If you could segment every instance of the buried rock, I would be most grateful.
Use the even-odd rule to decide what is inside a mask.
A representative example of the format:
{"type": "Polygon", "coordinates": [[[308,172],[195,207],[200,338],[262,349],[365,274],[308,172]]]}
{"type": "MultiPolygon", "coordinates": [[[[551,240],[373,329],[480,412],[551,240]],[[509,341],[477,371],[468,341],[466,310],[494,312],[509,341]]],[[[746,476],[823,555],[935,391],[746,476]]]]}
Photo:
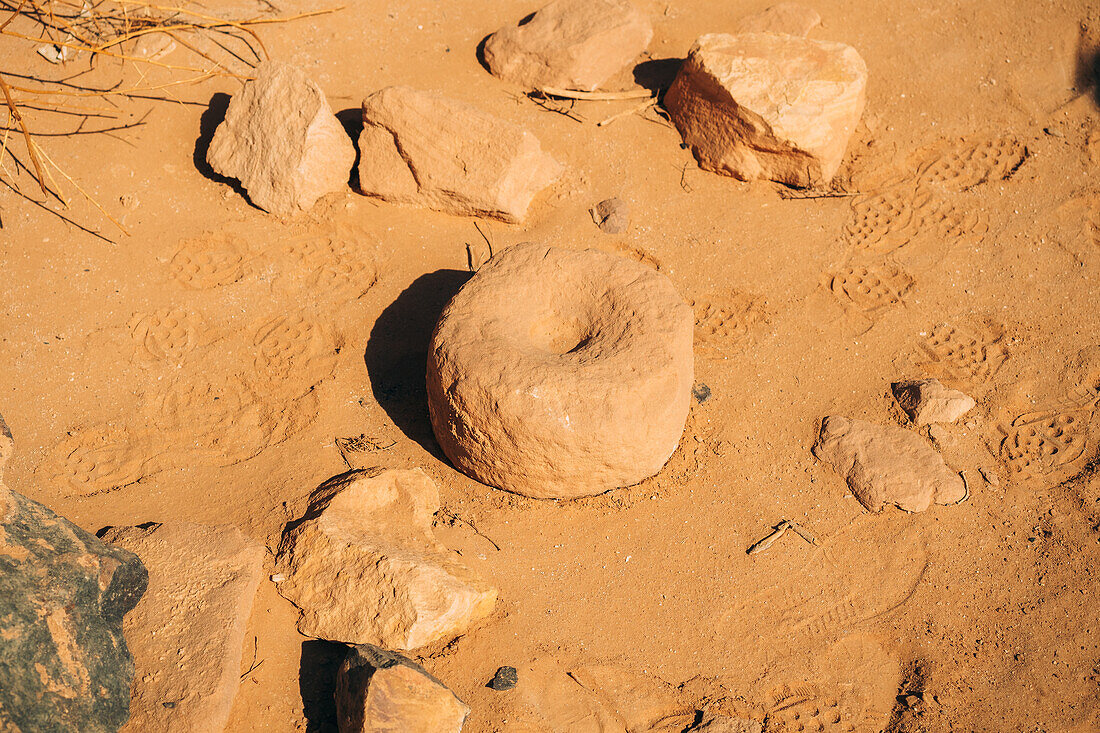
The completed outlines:
{"type": "Polygon", "coordinates": [[[855,49],[840,43],[812,40],[781,33],[747,33],[739,35],[713,34],[698,38],[664,100],[671,118],[702,168],[743,180],[766,179],[801,188],[829,183],[841,164],[848,141],[864,109],[867,67],[855,49]]]}
{"type": "Polygon", "coordinates": [[[381,731],[408,733],[458,733],[471,709],[460,700],[440,681],[431,675],[419,665],[403,656],[368,644],[352,646],[337,674],[335,698],[339,733],[373,733],[381,731]]]}
{"type": "Polygon", "coordinates": [[[559,178],[564,167],[544,151],[535,135],[519,126],[443,96],[406,87],[389,87],[372,94],[362,103],[363,129],[359,139],[360,158],[359,179],[362,193],[393,202],[426,207],[458,215],[494,217],[509,222],[521,222],[536,194],[559,178]]]}
{"type": "Polygon", "coordinates": [[[224,120],[216,130],[207,152],[207,160],[213,170],[222,176],[238,179],[253,204],[273,214],[285,217],[310,208],[324,194],[346,189],[356,150],[344,129],[333,113],[322,90],[299,69],[278,61],[267,61],[255,68],[255,76],[231,100],[224,120]]]}
{"type": "Polygon", "coordinates": [[[921,426],[937,423],[948,423],[956,421],[976,405],[975,400],[961,391],[947,388],[935,378],[921,380],[897,382],[892,385],[892,392],[900,407],[914,424],[921,426]]]}
{"type": "MultiPolygon", "coordinates": [[[[146,588],[148,576],[140,560],[130,552],[105,543],[47,508],[0,484],[0,731],[67,731],[90,733],[116,731],[127,720],[134,666],[123,635],[123,617],[138,602],[146,588]]],[[[0,475],[12,445],[10,433],[0,418],[0,475]]]]}
{"type": "Polygon", "coordinates": [[[486,39],[483,50],[485,62],[491,73],[501,79],[532,89],[554,88],[571,90],[592,91],[629,64],[647,48],[653,33],[649,20],[627,0],[556,0],[516,24],[504,27],[486,39]]]}
{"type": "Polygon", "coordinates": [[[473,623],[491,614],[497,595],[496,590],[433,536],[432,517],[439,508],[438,489],[423,470],[374,469],[346,472],[315,490],[304,518],[289,525],[278,548],[275,571],[284,577],[277,590],[302,611],[298,631],[307,636],[352,644],[370,644],[403,651],[453,639],[473,623]]]}
{"type": "Polygon", "coordinates": [[[181,522],[112,528],[103,535],[108,541],[135,553],[149,569],[149,590],[123,624],[137,668],[131,704],[131,718],[125,729],[135,731],[220,731],[225,728],[239,684],[243,641],[266,550],[263,545],[247,538],[234,525],[207,526],[181,522]]]}
{"type": "Polygon", "coordinates": [[[853,494],[869,511],[880,512],[886,504],[893,504],[906,511],[913,512],[925,511],[933,502],[940,504],[955,504],[966,497],[965,486],[960,476],[947,467],[939,453],[921,436],[903,428],[879,425],[837,416],[824,418],[813,452],[817,458],[830,464],[846,481],[853,494]]]}
{"type": "Polygon", "coordinates": [[[821,23],[821,16],[813,9],[796,2],[782,2],[761,12],[745,17],[737,24],[737,34],[766,32],[787,34],[800,37],[806,37],[810,31],[821,23]]]}
{"type": "Polygon", "coordinates": [[[619,198],[615,197],[600,202],[589,211],[593,221],[605,234],[618,234],[623,232],[629,227],[630,215],[629,206],[619,198]]]}
{"type": "Polygon", "coordinates": [[[528,243],[516,245],[497,254],[474,275],[444,309],[432,338],[428,359],[427,388],[431,423],[444,453],[461,471],[483,483],[531,497],[564,499],[593,495],[640,481],[658,472],[677,448],[689,410],[693,377],[693,313],[666,276],[640,262],[595,250],[576,251],[528,243]]]}

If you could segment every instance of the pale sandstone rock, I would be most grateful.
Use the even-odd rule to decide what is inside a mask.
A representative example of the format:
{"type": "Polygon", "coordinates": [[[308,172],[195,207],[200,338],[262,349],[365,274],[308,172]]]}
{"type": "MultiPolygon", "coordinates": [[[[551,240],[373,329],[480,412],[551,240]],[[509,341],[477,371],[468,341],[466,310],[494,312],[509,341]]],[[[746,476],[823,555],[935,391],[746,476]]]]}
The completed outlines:
{"type": "Polygon", "coordinates": [[[909,512],[925,511],[933,502],[940,504],[953,504],[965,498],[965,488],[961,477],[946,466],[941,456],[919,435],[903,428],[879,425],[830,415],[823,420],[819,436],[813,450],[817,458],[830,464],[842,476],[857,499],[870,511],[879,513],[887,502],[909,512]]]}
{"type": "Polygon", "coordinates": [[[104,539],[137,555],[149,570],[149,590],[124,621],[124,630],[136,667],[130,718],[122,731],[219,732],[225,728],[240,681],[243,642],[254,597],[262,575],[265,546],[250,539],[232,525],[205,526],[181,521],[150,526],[111,528],[104,539]]]}
{"type": "Polygon", "coordinates": [[[618,234],[624,232],[629,226],[629,206],[619,198],[615,197],[601,201],[589,211],[595,224],[606,234],[618,234]]]}
{"type": "Polygon", "coordinates": [[[699,723],[689,729],[687,733],[763,733],[763,726],[758,721],[731,717],[718,714],[705,716],[699,723]]]}
{"type": "Polygon", "coordinates": [[[327,483],[314,493],[304,519],[289,525],[279,546],[275,571],[286,578],[278,586],[279,592],[301,610],[298,631],[307,636],[354,644],[370,644],[403,651],[442,641],[446,643],[492,611],[498,592],[436,539],[431,529],[432,517],[439,508],[438,489],[423,470],[387,470],[378,468],[348,472],[327,483]]]}
{"type": "Polygon", "coordinates": [[[908,417],[918,426],[928,425],[932,423],[948,423],[956,421],[976,405],[976,401],[961,391],[948,388],[934,378],[924,380],[900,382],[892,384],[892,392],[899,405],[908,417]]]}
{"type": "Polygon", "coordinates": [[[664,100],[668,112],[702,168],[744,180],[769,179],[801,188],[826,183],[834,177],[865,104],[866,65],[857,52],[847,45],[773,33],[749,33],[740,35],[712,34],[698,38],[664,100]]]}
{"type": "Polygon", "coordinates": [[[458,215],[495,217],[510,222],[522,221],[534,196],[561,176],[563,166],[542,150],[537,137],[523,128],[446,97],[406,87],[389,87],[375,93],[362,102],[364,127],[359,140],[360,155],[359,176],[361,192],[389,201],[431,208],[458,215]]]}
{"type": "Polygon", "coordinates": [[[255,76],[231,100],[224,119],[215,132],[207,153],[207,161],[218,174],[239,180],[254,205],[279,216],[288,216],[310,208],[322,195],[345,189],[355,157],[355,149],[340,122],[336,119],[322,90],[299,69],[278,61],[267,61],[255,68],[255,76]]]}
{"type": "Polygon", "coordinates": [[[427,386],[432,427],[444,452],[463,473],[492,486],[538,498],[576,498],[635,483],[657,473],[676,449],[688,413],[693,375],[693,313],[666,276],[637,261],[593,250],[567,250],[529,243],[512,246],[485,263],[445,308],[433,335],[428,358],[427,386]]]}
{"type": "Polygon", "coordinates": [[[398,654],[370,645],[359,645],[350,649],[338,672],[335,696],[339,733],[458,733],[471,709],[461,701],[440,681],[426,672],[421,666],[398,654]]]}
{"type": "Polygon", "coordinates": [[[810,31],[821,23],[821,16],[813,9],[796,2],[781,2],[761,12],[743,18],[738,24],[736,32],[740,34],[766,32],[787,34],[802,37],[806,37],[810,31]]]}
{"type": "Polygon", "coordinates": [[[652,37],[652,28],[648,19],[627,0],[555,0],[532,15],[529,20],[502,28],[487,39],[484,45],[484,59],[493,75],[531,89],[551,88],[592,91],[629,64],[645,50],[652,37]]]}

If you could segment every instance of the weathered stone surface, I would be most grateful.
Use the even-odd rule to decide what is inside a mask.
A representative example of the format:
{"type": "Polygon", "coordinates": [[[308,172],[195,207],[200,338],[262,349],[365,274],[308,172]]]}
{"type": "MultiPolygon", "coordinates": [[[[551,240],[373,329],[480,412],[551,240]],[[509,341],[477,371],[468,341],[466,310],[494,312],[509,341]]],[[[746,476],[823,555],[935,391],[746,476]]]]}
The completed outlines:
{"type": "Polygon", "coordinates": [[[810,31],[821,23],[821,16],[813,9],[796,2],[781,2],[761,12],[743,18],[738,24],[736,32],[740,34],[766,32],[787,34],[802,37],[806,37],[810,31]]]}
{"type": "Polygon", "coordinates": [[[934,378],[925,380],[897,382],[892,385],[892,392],[899,405],[908,417],[917,425],[921,426],[933,423],[947,423],[954,422],[976,405],[976,401],[961,391],[948,388],[934,378]]]}
{"type": "Polygon", "coordinates": [[[848,141],[864,109],[867,68],[857,51],[842,44],[773,33],[748,33],[735,36],[723,34],[704,35],[696,41],[664,100],[667,110],[702,168],[744,180],[764,178],[795,186],[805,187],[829,182],[839,169],[848,141]]]}
{"type": "Polygon", "coordinates": [[[534,196],[559,178],[564,167],[544,151],[535,135],[519,126],[443,96],[406,87],[389,87],[375,93],[362,102],[364,127],[359,140],[359,181],[362,192],[388,201],[426,207],[458,215],[485,216],[516,223],[523,219],[534,196]]]}
{"type": "Polygon", "coordinates": [[[239,684],[243,642],[255,592],[262,576],[265,548],[231,525],[209,526],[180,522],[113,528],[104,533],[104,539],[137,555],[149,570],[149,590],[123,623],[136,668],[131,703],[131,717],[124,729],[138,733],[146,731],[182,732],[203,731],[219,732],[225,729],[239,684]]]}
{"type": "Polygon", "coordinates": [[[629,226],[629,206],[623,201],[617,197],[600,201],[590,212],[594,222],[605,234],[616,234],[624,232],[629,226]]]}
{"type": "Polygon", "coordinates": [[[707,715],[696,725],[690,728],[688,733],[763,733],[763,725],[757,721],[731,717],[724,715],[718,714],[714,715],[707,715]]]}
{"type": "Polygon", "coordinates": [[[511,247],[484,264],[444,309],[431,341],[427,380],[430,415],[435,434],[444,452],[461,471],[486,484],[535,498],[575,498],[635,483],[659,471],[677,447],[689,409],[693,372],[693,313],[666,276],[639,262],[594,250],[574,251],[527,243],[511,247]]]}
{"type": "Polygon", "coordinates": [[[695,711],[693,706],[687,703],[673,686],[653,676],[623,667],[608,665],[593,665],[572,670],[569,675],[591,693],[608,709],[614,711],[629,733],[655,733],[667,731],[683,731],[693,720],[695,711]]]}
{"type": "Polygon", "coordinates": [[[217,174],[239,180],[254,205],[279,216],[288,216],[310,208],[322,195],[345,189],[355,158],[355,150],[343,127],[334,115],[322,90],[299,69],[279,61],[267,61],[255,68],[255,76],[231,100],[224,119],[215,132],[207,153],[207,161],[217,174]]]}
{"type": "Polygon", "coordinates": [[[428,673],[419,665],[401,655],[370,645],[359,645],[351,648],[338,672],[335,698],[340,733],[458,733],[471,709],[461,701],[440,681],[428,673]]]}
{"type": "Polygon", "coordinates": [[[298,629],[307,636],[356,644],[372,644],[390,649],[407,650],[450,640],[493,610],[497,591],[453,553],[436,540],[430,524],[439,506],[438,489],[421,469],[405,470],[370,469],[348,472],[324,484],[313,494],[306,516],[289,526],[279,546],[275,570],[286,578],[278,586],[279,592],[302,611],[298,629]]]}
{"type": "Polygon", "coordinates": [[[627,0],[556,0],[517,24],[503,27],[487,39],[484,45],[484,59],[492,74],[502,79],[532,89],[550,88],[592,91],[629,64],[646,49],[652,37],[652,28],[648,19],[627,0]]]}
{"type": "Polygon", "coordinates": [[[932,503],[947,504],[957,503],[965,497],[965,488],[961,477],[946,466],[941,456],[920,435],[900,427],[876,425],[868,422],[830,415],[823,420],[819,436],[813,450],[815,457],[830,464],[845,479],[856,498],[870,511],[879,512],[888,503],[910,512],[925,511],[932,503]]]}
{"type": "MultiPolygon", "coordinates": [[[[122,631],[123,616],[138,602],[147,585],[147,573],[136,555],[107,544],[38,503],[0,484],[0,731],[97,733],[117,730],[128,718],[133,664],[122,631]]],[[[0,418],[0,470],[11,449],[10,433],[0,418]]]]}

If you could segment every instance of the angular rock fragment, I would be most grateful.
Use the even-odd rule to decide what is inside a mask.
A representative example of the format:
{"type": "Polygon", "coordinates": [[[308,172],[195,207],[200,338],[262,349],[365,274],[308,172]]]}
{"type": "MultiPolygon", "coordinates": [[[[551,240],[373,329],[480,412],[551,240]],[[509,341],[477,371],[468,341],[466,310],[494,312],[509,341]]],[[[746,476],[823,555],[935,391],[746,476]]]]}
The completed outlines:
{"type": "Polygon", "coordinates": [[[125,731],[222,731],[226,725],[239,684],[243,642],[254,596],[263,571],[264,546],[248,538],[233,525],[209,526],[180,522],[111,529],[104,534],[105,539],[136,554],[149,570],[149,590],[123,624],[137,668],[131,704],[131,717],[125,731]]]}
{"type": "Polygon", "coordinates": [[[372,733],[383,731],[410,733],[459,733],[470,709],[441,682],[415,663],[401,655],[368,644],[353,646],[338,671],[335,698],[340,733],[372,733]]]}
{"type": "Polygon", "coordinates": [[[713,34],[698,38],[664,100],[668,112],[702,168],[743,180],[766,179],[804,188],[829,182],[839,169],[848,141],[864,109],[867,68],[859,54],[847,45],[775,33],[748,33],[739,35],[713,34]]]}
{"type": "Polygon", "coordinates": [[[590,210],[594,223],[606,234],[617,234],[626,230],[629,226],[629,206],[618,197],[603,200],[590,210]]]}
{"type": "Polygon", "coordinates": [[[486,686],[497,691],[505,691],[513,689],[516,685],[518,681],[518,674],[516,668],[509,666],[501,666],[494,675],[494,676],[486,686]]]}
{"type": "Polygon", "coordinates": [[[918,426],[928,425],[932,423],[948,423],[956,421],[976,405],[976,401],[961,391],[948,388],[934,378],[922,380],[897,382],[892,385],[892,392],[902,410],[918,426]]]}
{"type": "Polygon", "coordinates": [[[829,416],[823,420],[819,436],[813,450],[817,458],[830,464],[846,481],[852,492],[865,508],[878,513],[888,503],[910,512],[925,511],[932,503],[953,504],[965,498],[965,488],[961,477],[946,466],[941,456],[919,435],[903,428],[879,425],[838,416],[829,416]]]}
{"type": "Polygon", "coordinates": [[[532,89],[550,88],[592,91],[629,64],[646,49],[652,37],[652,28],[647,18],[627,0],[555,0],[548,5],[516,24],[503,27],[487,39],[484,45],[484,60],[491,73],[504,80],[532,89]]]}
{"type": "Polygon", "coordinates": [[[370,469],[348,472],[324,484],[313,494],[306,516],[288,526],[278,550],[276,573],[284,576],[278,591],[300,609],[299,631],[307,636],[354,644],[370,644],[402,651],[453,638],[494,609],[497,591],[436,539],[431,528],[432,517],[439,508],[438,489],[421,469],[405,470],[370,469]]]}
{"type": "Polygon", "coordinates": [[[361,192],[389,201],[426,207],[458,215],[492,217],[511,222],[522,221],[535,194],[558,179],[564,167],[541,149],[538,139],[523,128],[446,97],[406,87],[390,87],[374,93],[363,102],[362,110],[364,127],[359,140],[360,155],[359,176],[361,192]]]}
{"type": "Polygon", "coordinates": [[[239,180],[253,204],[276,215],[285,217],[310,208],[322,195],[345,189],[355,157],[355,149],[344,129],[334,115],[322,90],[299,69],[278,61],[267,61],[255,68],[255,76],[231,100],[224,119],[215,132],[207,153],[207,161],[217,174],[239,180]]]}
{"type": "Polygon", "coordinates": [[[781,2],[761,12],[743,18],[738,24],[736,32],[740,34],[766,32],[787,34],[800,37],[806,37],[810,31],[821,23],[821,16],[811,8],[796,2],[781,2]]]}
{"type": "MultiPolygon", "coordinates": [[[[130,552],[109,545],[46,508],[0,483],[0,731],[77,731],[89,733],[116,731],[127,720],[134,666],[123,635],[122,618],[138,602],[146,588],[148,576],[139,559],[130,552]]],[[[9,432],[0,417],[0,473],[13,444],[9,432]]]]}

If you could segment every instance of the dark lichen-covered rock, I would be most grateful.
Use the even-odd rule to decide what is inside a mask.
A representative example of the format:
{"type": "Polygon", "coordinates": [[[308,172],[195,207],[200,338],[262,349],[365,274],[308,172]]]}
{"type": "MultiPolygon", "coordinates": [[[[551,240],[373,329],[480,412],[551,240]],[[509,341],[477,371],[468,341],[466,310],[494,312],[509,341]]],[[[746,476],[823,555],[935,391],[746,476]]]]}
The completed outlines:
{"type": "MultiPolygon", "coordinates": [[[[84,733],[117,730],[128,718],[133,665],[122,634],[122,616],[135,606],[147,587],[148,573],[134,554],[107,544],[42,505],[0,484],[0,730],[42,733],[77,731],[84,733]]],[[[0,429],[0,471],[12,441],[5,426],[0,429]]]]}

